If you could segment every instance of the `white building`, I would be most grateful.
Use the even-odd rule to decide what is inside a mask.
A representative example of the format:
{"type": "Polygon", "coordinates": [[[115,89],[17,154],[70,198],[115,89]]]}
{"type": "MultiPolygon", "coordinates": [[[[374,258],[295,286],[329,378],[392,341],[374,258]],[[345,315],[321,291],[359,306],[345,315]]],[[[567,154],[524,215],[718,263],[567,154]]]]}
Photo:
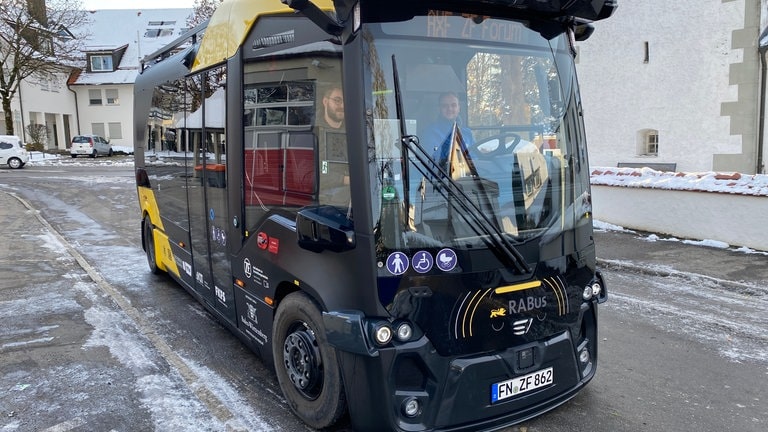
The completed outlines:
{"type": "MultiPolygon", "coordinates": [[[[25,142],[30,142],[25,126],[32,124],[46,125],[47,139],[45,149],[69,149],[72,137],[78,134],[97,134],[109,139],[116,146],[133,146],[133,84],[139,72],[141,59],[176,39],[187,29],[186,20],[193,13],[191,8],[122,10],[88,11],[88,37],[83,54],[82,69],[71,74],[64,72],[46,77],[33,77],[22,82],[12,104],[15,134],[22,136],[25,142]]],[[[0,121],[0,133],[5,133],[4,123],[0,121]]]]}
{"type": "Polygon", "coordinates": [[[139,72],[141,59],[173,41],[187,30],[186,20],[192,13],[192,9],[147,9],[143,10],[102,10],[91,12],[91,36],[86,48],[86,58],[84,70],[70,83],[70,87],[76,95],[77,113],[76,133],[102,135],[117,146],[133,147],[133,84],[139,72]]]}
{"type": "MultiPolygon", "coordinates": [[[[21,82],[19,89],[11,105],[13,115],[14,133],[19,136],[24,136],[23,141],[28,142],[25,126],[33,124],[46,126],[48,148],[63,148],[70,141],[76,111],[74,95],[67,86],[68,73],[63,72],[42,77],[35,77],[21,82]]],[[[0,134],[5,134],[5,122],[0,121],[0,134]]]]}
{"type": "MultiPolygon", "coordinates": [[[[39,71],[34,75],[17,83],[18,87],[10,101],[9,112],[13,129],[13,133],[23,137],[25,142],[30,142],[27,127],[40,126],[44,131],[34,131],[37,137],[51,146],[64,145],[68,139],[76,110],[73,94],[68,90],[67,83],[70,73],[70,67],[62,66],[55,71],[52,67],[45,72],[39,71]]],[[[77,37],[60,22],[61,15],[57,15],[53,18],[48,16],[44,0],[32,0],[9,2],[4,1],[2,8],[2,32],[12,32],[1,39],[3,60],[10,64],[0,64],[3,69],[3,76],[6,80],[6,90],[14,87],[18,80],[10,76],[13,66],[17,66],[14,57],[19,50],[16,44],[35,43],[40,48],[49,48],[53,56],[57,54],[53,44],[45,41],[50,37],[68,39],[77,37]]],[[[0,107],[0,134],[8,134],[12,131],[6,130],[5,114],[0,107]]],[[[20,73],[25,76],[29,68],[20,65],[20,73]]],[[[26,63],[33,56],[28,53],[29,57],[20,63],[26,63]]]]}
{"type": "Polygon", "coordinates": [[[596,31],[587,41],[578,43],[578,63],[592,166],[642,165],[680,171],[736,171],[750,174],[765,171],[766,140],[764,134],[765,113],[760,107],[766,96],[760,85],[765,81],[759,38],[766,26],[766,0],[682,0],[675,2],[656,0],[635,1],[619,0],[618,10],[610,19],[595,23],[596,31]]]}

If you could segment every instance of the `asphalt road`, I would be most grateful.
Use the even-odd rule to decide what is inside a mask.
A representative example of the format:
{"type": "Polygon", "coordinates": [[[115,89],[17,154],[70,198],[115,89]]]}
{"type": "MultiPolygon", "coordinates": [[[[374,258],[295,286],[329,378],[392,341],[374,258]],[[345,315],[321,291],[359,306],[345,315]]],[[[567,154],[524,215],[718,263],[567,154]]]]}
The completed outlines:
{"type": "MultiPolygon", "coordinates": [[[[0,169],[0,220],[3,226],[0,254],[0,431],[224,431],[309,430],[293,417],[281,396],[274,374],[169,278],[150,275],[140,246],[139,217],[132,167],[107,158],[91,162],[67,161],[51,166],[29,165],[21,170],[0,169]]],[[[579,395],[554,411],[504,431],[766,431],[768,425],[768,255],[685,244],[679,241],[654,241],[646,235],[620,232],[597,232],[598,255],[609,286],[609,300],[600,310],[600,348],[597,377],[579,395]]]]}

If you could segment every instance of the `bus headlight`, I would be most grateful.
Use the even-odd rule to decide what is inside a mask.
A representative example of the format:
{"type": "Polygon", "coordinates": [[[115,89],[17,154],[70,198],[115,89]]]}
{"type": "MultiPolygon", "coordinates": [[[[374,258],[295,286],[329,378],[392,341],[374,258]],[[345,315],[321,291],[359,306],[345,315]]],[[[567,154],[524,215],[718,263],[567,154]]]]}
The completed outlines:
{"type": "Polygon", "coordinates": [[[382,323],[376,325],[373,332],[374,338],[377,344],[382,346],[387,344],[391,341],[393,336],[393,332],[391,328],[388,324],[382,323]]]}
{"type": "Polygon", "coordinates": [[[592,298],[593,294],[593,290],[592,286],[588,286],[584,288],[582,295],[583,300],[588,301],[592,298]]]}
{"type": "Polygon", "coordinates": [[[599,282],[594,282],[592,285],[592,296],[594,297],[598,297],[600,294],[602,290],[602,287],[599,282]]]}
{"type": "Polygon", "coordinates": [[[579,356],[579,360],[584,366],[588,363],[590,359],[590,355],[588,349],[585,347],[580,351],[579,356]]]}
{"type": "Polygon", "coordinates": [[[396,336],[397,340],[401,342],[405,342],[409,340],[413,335],[413,329],[411,325],[407,322],[402,322],[397,325],[396,332],[396,336]]]}

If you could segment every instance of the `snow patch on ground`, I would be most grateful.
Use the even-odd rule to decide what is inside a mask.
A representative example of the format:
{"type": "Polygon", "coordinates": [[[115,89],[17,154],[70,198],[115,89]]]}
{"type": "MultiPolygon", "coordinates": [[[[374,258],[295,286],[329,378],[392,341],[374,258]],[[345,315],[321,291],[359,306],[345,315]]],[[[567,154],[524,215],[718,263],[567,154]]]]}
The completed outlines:
{"type": "MultiPolygon", "coordinates": [[[[260,431],[271,431],[278,430],[275,425],[270,424],[255,412],[249,402],[242,398],[238,389],[207,367],[198,364],[187,358],[183,358],[184,363],[200,378],[200,382],[204,383],[205,388],[210,391],[221,401],[226,405],[235,417],[228,419],[225,426],[227,430],[260,431]]],[[[199,384],[192,386],[195,391],[201,385],[199,384]]]]}
{"type": "Polygon", "coordinates": [[[140,401],[148,408],[156,430],[167,431],[216,431],[227,430],[219,421],[212,417],[203,404],[195,397],[189,394],[186,388],[180,387],[178,382],[171,380],[167,375],[153,374],[140,377],[137,381],[137,387],[141,394],[140,401]]]}
{"type": "MultiPolygon", "coordinates": [[[[746,247],[736,247],[732,248],[728,243],[710,239],[699,240],[681,239],[673,237],[662,237],[653,233],[648,234],[639,234],[638,239],[649,242],[656,242],[660,241],[667,242],[681,242],[685,244],[700,246],[711,247],[721,249],[728,249],[732,251],[748,254],[756,254],[768,256],[768,252],[764,251],[759,251],[746,247]]],[[[604,222],[594,219],[593,223],[595,231],[608,232],[613,231],[637,234],[637,232],[620,226],[604,222]]]]}

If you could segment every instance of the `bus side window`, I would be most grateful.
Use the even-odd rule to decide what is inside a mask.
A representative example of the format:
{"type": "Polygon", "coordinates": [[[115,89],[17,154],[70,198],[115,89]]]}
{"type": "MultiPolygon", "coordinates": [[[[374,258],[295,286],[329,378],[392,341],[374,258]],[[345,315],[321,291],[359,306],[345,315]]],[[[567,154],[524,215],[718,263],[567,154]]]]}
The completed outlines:
{"type": "Polygon", "coordinates": [[[316,192],[316,177],[315,136],[310,133],[290,133],[287,140],[287,147],[285,151],[285,181],[284,186],[287,193],[304,195],[303,200],[299,197],[299,201],[307,201],[299,204],[304,205],[310,204],[311,198],[316,192]]]}
{"type": "Polygon", "coordinates": [[[245,197],[245,206],[276,205],[282,205],[282,196],[279,190],[279,186],[281,170],[280,134],[276,132],[253,132],[245,134],[250,140],[244,149],[245,197]]]}
{"type": "Polygon", "coordinates": [[[319,141],[320,180],[319,201],[320,205],[332,205],[346,208],[350,205],[349,174],[344,115],[343,94],[340,77],[332,76],[330,80],[319,83],[317,107],[316,128],[319,141]]]}

